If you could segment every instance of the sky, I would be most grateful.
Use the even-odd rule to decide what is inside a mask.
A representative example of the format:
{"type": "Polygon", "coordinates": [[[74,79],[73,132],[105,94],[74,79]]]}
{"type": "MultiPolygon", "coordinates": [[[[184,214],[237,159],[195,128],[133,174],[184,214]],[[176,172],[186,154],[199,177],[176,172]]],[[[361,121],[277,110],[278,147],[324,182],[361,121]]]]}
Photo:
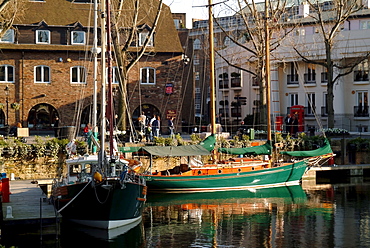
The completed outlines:
{"type": "MultiPolygon", "coordinates": [[[[191,28],[191,22],[192,18],[199,19],[208,19],[208,10],[207,6],[208,4],[208,0],[163,0],[163,1],[166,5],[170,6],[172,14],[173,13],[186,13],[187,17],[187,28],[191,28]]],[[[220,16],[231,15],[225,11],[226,8],[224,4],[219,4],[214,7],[214,12],[216,16],[220,16]]],[[[222,0],[212,0],[213,4],[220,2],[225,2],[222,0]]],[[[234,1],[229,1],[232,2],[234,1]]]]}

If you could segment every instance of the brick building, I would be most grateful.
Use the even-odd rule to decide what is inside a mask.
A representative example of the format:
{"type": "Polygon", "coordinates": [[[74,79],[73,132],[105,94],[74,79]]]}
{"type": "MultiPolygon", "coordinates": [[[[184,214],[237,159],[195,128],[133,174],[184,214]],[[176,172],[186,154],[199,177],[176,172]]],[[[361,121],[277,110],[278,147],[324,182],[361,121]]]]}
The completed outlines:
{"type": "MultiPolygon", "coordinates": [[[[0,126],[11,125],[16,122],[21,122],[24,127],[44,129],[51,129],[56,117],[60,118],[62,126],[82,126],[90,122],[93,90],[93,66],[91,50],[93,38],[93,4],[89,1],[48,0],[44,1],[29,1],[22,16],[17,17],[12,27],[0,40],[0,104],[0,126]]],[[[142,110],[149,116],[156,114],[160,115],[163,121],[169,115],[182,115],[178,105],[181,93],[181,79],[182,49],[169,7],[164,6],[152,41],[148,50],[129,73],[127,86],[129,109],[128,117],[135,119],[142,110]]],[[[150,28],[155,16],[143,13],[137,24],[137,38],[130,49],[133,54],[141,47],[141,33],[150,28]]],[[[143,6],[150,6],[158,0],[146,0],[143,6]]],[[[113,79],[114,91],[118,90],[117,76],[113,79]]],[[[119,99],[114,99],[117,106],[119,99]]]]}

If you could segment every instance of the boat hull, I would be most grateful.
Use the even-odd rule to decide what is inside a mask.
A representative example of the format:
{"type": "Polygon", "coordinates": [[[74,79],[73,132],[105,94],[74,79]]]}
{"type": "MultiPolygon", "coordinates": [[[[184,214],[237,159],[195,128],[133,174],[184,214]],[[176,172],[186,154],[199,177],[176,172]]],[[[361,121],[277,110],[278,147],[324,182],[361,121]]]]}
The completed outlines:
{"type": "Polygon", "coordinates": [[[303,160],[298,162],[271,168],[265,168],[258,170],[254,170],[246,172],[230,173],[222,173],[222,169],[219,174],[203,175],[162,175],[147,175],[146,178],[148,189],[150,191],[182,191],[211,191],[240,190],[248,188],[263,188],[276,187],[286,185],[294,185],[299,183],[307,167],[307,160],[303,160]]]}
{"type": "Polygon", "coordinates": [[[122,186],[119,180],[107,180],[93,186],[93,182],[76,183],[58,187],[53,194],[53,202],[56,209],[62,216],[65,219],[87,226],[104,229],[111,229],[127,225],[141,220],[142,213],[146,199],[146,186],[140,184],[127,182],[122,186]]]}

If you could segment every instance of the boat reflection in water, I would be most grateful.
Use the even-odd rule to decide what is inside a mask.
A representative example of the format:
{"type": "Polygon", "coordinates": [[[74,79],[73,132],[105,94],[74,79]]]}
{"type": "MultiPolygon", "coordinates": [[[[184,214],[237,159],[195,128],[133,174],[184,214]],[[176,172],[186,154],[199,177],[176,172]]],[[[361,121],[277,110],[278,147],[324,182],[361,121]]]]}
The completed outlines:
{"type": "Polygon", "coordinates": [[[75,224],[71,222],[63,223],[61,227],[61,234],[63,238],[61,243],[62,247],[116,247],[118,243],[121,247],[141,247],[143,244],[143,224],[141,219],[137,221],[121,227],[110,229],[99,229],[75,224]]]}
{"type": "Polygon", "coordinates": [[[263,241],[258,239],[271,239],[273,235],[283,235],[284,227],[287,215],[296,215],[302,205],[307,204],[307,196],[300,185],[288,186],[253,190],[193,193],[149,194],[144,215],[145,230],[148,247],[157,247],[164,244],[168,247],[179,247],[174,244],[181,244],[181,247],[190,247],[208,245],[215,247],[219,245],[230,245],[230,247],[244,247],[256,245],[260,245],[268,240],[263,241]]]}

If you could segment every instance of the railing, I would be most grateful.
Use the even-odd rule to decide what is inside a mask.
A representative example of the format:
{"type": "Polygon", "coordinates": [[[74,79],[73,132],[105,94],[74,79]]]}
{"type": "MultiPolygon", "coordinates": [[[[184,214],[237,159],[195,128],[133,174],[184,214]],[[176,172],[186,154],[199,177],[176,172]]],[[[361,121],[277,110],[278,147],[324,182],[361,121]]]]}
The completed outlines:
{"type": "Polygon", "coordinates": [[[314,117],[315,115],[316,106],[312,106],[314,107],[304,107],[304,116],[307,117],[314,117]]]}
{"type": "Polygon", "coordinates": [[[369,106],[354,106],[354,117],[369,117],[369,106]]]}
{"type": "Polygon", "coordinates": [[[304,76],[304,83],[307,84],[316,84],[316,73],[305,73],[304,76]]]}
{"type": "Polygon", "coordinates": [[[324,106],[322,107],[321,108],[321,116],[324,117],[328,116],[327,108],[328,107],[324,106]]]}
{"type": "Polygon", "coordinates": [[[298,75],[299,74],[288,74],[287,77],[287,84],[290,85],[295,85],[299,84],[298,75]]]}

